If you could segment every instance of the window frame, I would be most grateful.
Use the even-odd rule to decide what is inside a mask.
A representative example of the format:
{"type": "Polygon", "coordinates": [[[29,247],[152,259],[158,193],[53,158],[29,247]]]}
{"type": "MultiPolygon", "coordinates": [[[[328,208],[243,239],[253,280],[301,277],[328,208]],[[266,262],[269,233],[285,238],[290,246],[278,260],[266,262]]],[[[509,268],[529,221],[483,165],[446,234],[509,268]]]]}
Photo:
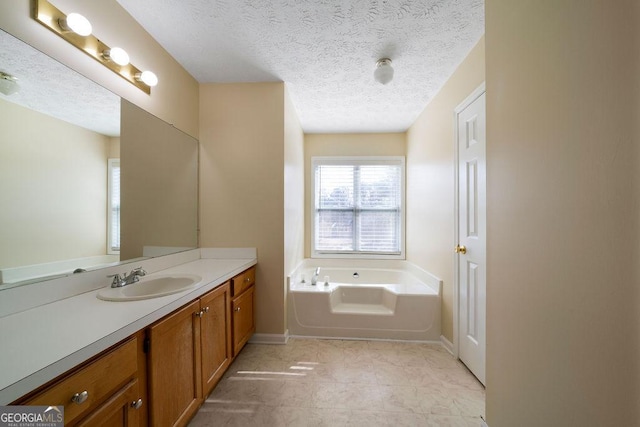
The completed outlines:
{"type": "MultiPolygon", "coordinates": [[[[120,158],[109,158],[108,163],[107,192],[107,254],[111,255],[120,254],[120,248],[115,249],[113,245],[112,236],[113,223],[112,218],[113,204],[112,206],[113,178],[113,170],[116,166],[120,168],[120,158]]],[[[121,169],[120,171],[120,179],[121,177],[121,169]]]]}
{"type": "Polygon", "coordinates": [[[363,259],[406,259],[405,250],[406,210],[406,161],[404,156],[313,156],[311,159],[310,182],[311,191],[310,196],[310,252],[311,258],[340,258],[363,259]],[[361,166],[376,165],[399,165],[401,170],[400,175],[400,210],[399,217],[400,221],[399,240],[400,253],[390,253],[359,251],[338,251],[316,250],[315,246],[316,234],[316,168],[321,165],[357,165],[361,166]]]}

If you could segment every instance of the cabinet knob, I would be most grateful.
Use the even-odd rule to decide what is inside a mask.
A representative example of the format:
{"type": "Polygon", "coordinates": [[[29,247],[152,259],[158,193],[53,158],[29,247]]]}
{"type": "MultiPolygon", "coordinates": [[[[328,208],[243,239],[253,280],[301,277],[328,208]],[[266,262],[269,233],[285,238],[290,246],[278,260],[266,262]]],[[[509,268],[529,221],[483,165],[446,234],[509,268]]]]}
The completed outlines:
{"type": "Polygon", "coordinates": [[[241,310],[241,307],[236,307],[235,311],[238,312],[241,310]]]}
{"type": "Polygon", "coordinates": [[[203,309],[204,313],[208,313],[210,309],[210,307],[208,306],[203,309]]]}
{"type": "Polygon", "coordinates": [[[204,311],[202,310],[201,310],[197,312],[196,311],[195,316],[200,318],[204,315],[204,311]]]}
{"type": "Polygon", "coordinates": [[[71,401],[79,405],[83,403],[87,400],[89,395],[87,390],[84,391],[79,393],[76,393],[72,396],[71,401]]]}
{"type": "Polygon", "coordinates": [[[138,409],[142,406],[143,402],[141,398],[138,398],[140,399],[134,401],[131,403],[131,407],[134,409],[138,409]]]}
{"type": "Polygon", "coordinates": [[[250,282],[251,281],[250,277],[249,277],[245,278],[246,283],[247,282],[250,282]]]}

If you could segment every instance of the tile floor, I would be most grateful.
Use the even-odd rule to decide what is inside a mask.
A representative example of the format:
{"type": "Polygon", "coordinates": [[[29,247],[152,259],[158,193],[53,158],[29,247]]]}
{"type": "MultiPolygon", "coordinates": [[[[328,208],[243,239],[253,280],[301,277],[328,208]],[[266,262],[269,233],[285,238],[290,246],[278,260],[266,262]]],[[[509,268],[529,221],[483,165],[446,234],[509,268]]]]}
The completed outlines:
{"type": "Polygon", "coordinates": [[[431,344],[367,341],[291,339],[287,345],[269,345],[247,344],[190,423],[190,427],[217,426],[368,426],[481,426],[480,416],[484,415],[484,388],[466,368],[439,345],[431,344]]]}

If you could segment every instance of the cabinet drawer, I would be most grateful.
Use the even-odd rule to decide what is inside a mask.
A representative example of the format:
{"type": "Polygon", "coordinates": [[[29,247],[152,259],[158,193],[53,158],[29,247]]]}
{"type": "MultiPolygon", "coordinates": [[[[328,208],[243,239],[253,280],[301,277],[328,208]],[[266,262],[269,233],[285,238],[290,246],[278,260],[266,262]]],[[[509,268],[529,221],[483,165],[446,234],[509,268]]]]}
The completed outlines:
{"type": "Polygon", "coordinates": [[[64,406],[65,425],[70,424],[97,407],[102,402],[136,375],[137,369],[137,339],[133,338],[57,382],[22,404],[29,405],[41,405],[64,406]],[[78,397],[74,403],[74,397],[77,393],[78,397]]]}
{"type": "Polygon", "coordinates": [[[255,283],[255,273],[256,269],[255,266],[236,276],[232,279],[232,296],[234,297],[240,295],[242,292],[255,283]]]}

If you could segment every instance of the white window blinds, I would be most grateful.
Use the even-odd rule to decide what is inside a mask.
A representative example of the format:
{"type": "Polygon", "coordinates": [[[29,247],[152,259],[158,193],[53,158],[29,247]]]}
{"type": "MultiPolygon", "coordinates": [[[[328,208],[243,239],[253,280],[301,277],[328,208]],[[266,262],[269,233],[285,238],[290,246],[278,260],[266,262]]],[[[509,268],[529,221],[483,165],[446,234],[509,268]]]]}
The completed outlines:
{"type": "Polygon", "coordinates": [[[404,158],[314,158],[315,185],[314,210],[314,242],[313,252],[317,254],[326,253],[400,255],[402,251],[403,214],[402,210],[403,192],[404,158]]]}
{"type": "Polygon", "coordinates": [[[109,159],[108,162],[108,242],[107,253],[112,254],[119,253],[120,249],[120,163],[119,159],[109,159]]]}

